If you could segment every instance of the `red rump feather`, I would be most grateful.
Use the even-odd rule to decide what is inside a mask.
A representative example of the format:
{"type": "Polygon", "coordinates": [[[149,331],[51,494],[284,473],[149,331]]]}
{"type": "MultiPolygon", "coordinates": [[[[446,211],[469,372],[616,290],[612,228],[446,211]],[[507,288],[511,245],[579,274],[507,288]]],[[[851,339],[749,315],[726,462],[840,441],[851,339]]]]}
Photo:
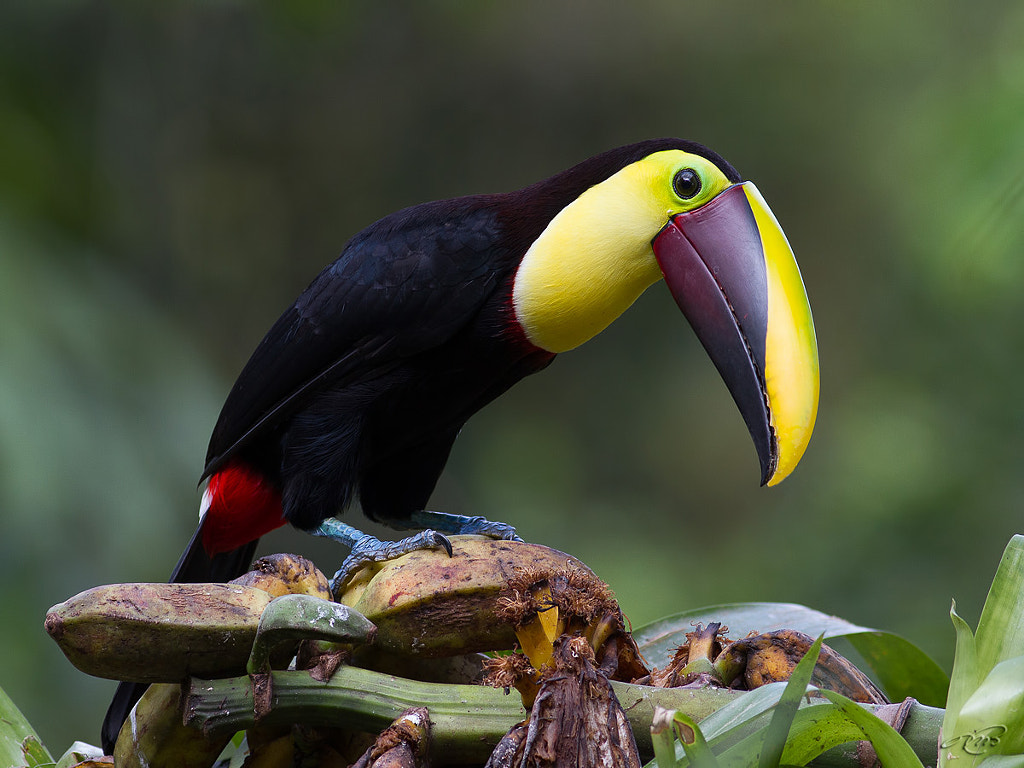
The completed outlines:
{"type": "Polygon", "coordinates": [[[203,499],[202,544],[208,555],[213,555],[235,549],[283,525],[286,521],[283,516],[280,491],[253,469],[239,462],[232,462],[210,477],[203,499]]]}

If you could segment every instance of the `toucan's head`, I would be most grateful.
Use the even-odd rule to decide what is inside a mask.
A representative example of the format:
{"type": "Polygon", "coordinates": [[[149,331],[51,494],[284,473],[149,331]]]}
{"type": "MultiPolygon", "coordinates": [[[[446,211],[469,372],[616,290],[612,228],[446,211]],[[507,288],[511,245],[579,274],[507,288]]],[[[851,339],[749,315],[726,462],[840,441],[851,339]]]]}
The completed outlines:
{"type": "Polygon", "coordinates": [[[717,155],[699,145],[678,140],[658,140],[611,151],[549,180],[551,185],[585,182],[581,192],[559,210],[532,244],[516,272],[513,299],[517,319],[532,343],[551,352],[567,351],[594,336],[628,308],[649,285],[663,279],[725,381],[751,433],[761,464],[762,484],[776,485],[796,467],[811,436],[818,403],[818,358],[811,313],[800,273],[787,239],[760,192],[717,155]]]}

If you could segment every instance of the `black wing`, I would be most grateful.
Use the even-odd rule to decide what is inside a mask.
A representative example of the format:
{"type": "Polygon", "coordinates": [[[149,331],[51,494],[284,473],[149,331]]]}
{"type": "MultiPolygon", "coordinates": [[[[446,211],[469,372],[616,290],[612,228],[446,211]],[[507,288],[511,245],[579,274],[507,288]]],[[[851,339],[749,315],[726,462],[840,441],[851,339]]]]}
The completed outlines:
{"type": "Polygon", "coordinates": [[[503,240],[494,197],[477,196],[420,205],[392,214],[357,234],[334,263],[325,268],[275,324],[259,344],[231,390],[211,438],[203,478],[213,474],[236,451],[292,414],[319,385],[329,380],[333,386],[375,377],[411,356],[444,343],[469,323],[522,256],[498,246],[503,240]]]}

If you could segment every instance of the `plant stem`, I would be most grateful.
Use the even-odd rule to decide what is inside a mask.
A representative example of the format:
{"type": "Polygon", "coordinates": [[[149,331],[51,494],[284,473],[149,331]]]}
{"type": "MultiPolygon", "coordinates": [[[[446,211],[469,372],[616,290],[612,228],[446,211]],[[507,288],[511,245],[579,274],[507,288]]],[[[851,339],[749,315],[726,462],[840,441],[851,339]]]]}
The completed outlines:
{"type": "MultiPolygon", "coordinates": [[[[446,764],[483,764],[499,740],[512,726],[528,717],[517,694],[506,695],[502,690],[488,687],[429,683],[410,680],[346,665],[338,670],[328,683],[317,682],[305,671],[285,671],[272,673],[272,707],[259,724],[282,725],[300,722],[315,726],[339,727],[378,733],[410,706],[428,707],[432,725],[432,757],[446,764]]],[[[613,682],[613,688],[628,717],[642,754],[652,755],[650,728],[655,706],[683,711],[697,722],[744,693],[720,689],[656,688],[613,682]]],[[[253,687],[249,676],[211,681],[193,679],[185,707],[185,723],[209,733],[242,731],[255,725],[253,687]]],[[[915,704],[902,733],[926,765],[934,763],[943,710],[915,704]]],[[[811,764],[853,768],[859,764],[853,751],[834,749],[811,764]]]]}
{"type": "MultiPolygon", "coordinates": [[[[511,726],[527,717],[518,694],[505,695],[503,691],[482,686],[452,685],[419,682],[345,665],[338,669],[328,683],[314,681],[307,672],[275,672],[271,675],[272,707],[259,724],[272,725],[300,722],[315,726],[343,727],[372,733],[381,731],[410,706],[428,707],[432,726],[432,754],[444,756],[445,762],[483,762],[511,726]]],[[[185,723],[201,728],[208,733],[245,730],[254,724],[252,683],[247,676],[213,681],[193,680],[185,708],[185,723]]]]}

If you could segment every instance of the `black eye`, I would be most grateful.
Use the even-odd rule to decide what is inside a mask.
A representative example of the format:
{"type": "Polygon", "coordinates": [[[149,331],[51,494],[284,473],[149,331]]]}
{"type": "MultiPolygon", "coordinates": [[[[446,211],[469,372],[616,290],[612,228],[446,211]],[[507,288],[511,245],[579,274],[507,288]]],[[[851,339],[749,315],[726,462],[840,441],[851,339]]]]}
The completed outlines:
{"type": "Polygon", "coordinates": [[[684,200],[690,199],[696,196],[699,192],[702,186],[700,177],[696,171],[690,168],[686,168],[677,172],[673,179],[673,188],[678,197],[684,200]]]}

